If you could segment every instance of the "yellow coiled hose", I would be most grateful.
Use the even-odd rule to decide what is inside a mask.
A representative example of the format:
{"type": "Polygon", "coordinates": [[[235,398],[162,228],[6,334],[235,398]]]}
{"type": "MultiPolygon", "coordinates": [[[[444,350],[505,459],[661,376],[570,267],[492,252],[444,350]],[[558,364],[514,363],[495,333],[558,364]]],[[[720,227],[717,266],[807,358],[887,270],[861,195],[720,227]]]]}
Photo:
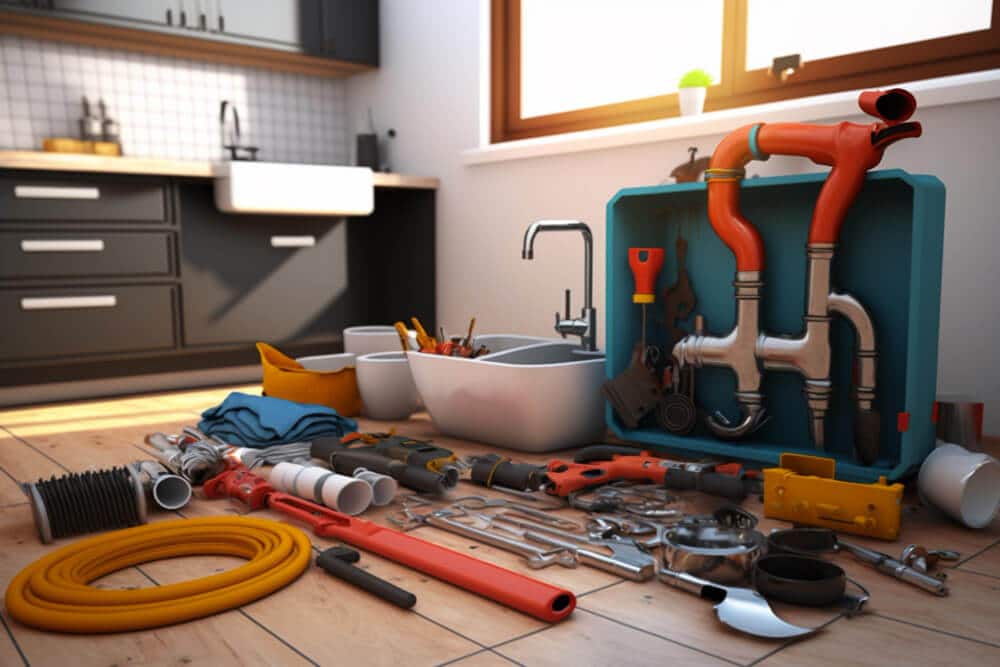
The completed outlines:
{"type": "Polygon", "coordinates": [[[151,628],[195,619],[247,604],[289,584],[309,566],[312,544],[300,529],[275,521],[245,517],[209,517],[166,521],[95,536],[61,548],[26,567],[9,584],[4,601],[10,616],[26,625],[45,630],[74,633],[107,633],[151,628]],[[196,555],[228,555],[249,559],[245,565],[209,576],[175,584],[132,590],[99,590],[86,585],[98,578],[127,567],[161,559],[196,555]]]}

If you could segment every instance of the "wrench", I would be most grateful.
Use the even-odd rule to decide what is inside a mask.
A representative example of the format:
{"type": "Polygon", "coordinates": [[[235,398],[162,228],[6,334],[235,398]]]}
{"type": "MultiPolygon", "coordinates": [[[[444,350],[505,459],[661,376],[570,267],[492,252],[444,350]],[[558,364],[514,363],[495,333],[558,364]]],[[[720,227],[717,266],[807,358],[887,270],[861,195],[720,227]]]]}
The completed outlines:
{"type": "Polygon", "coordinates": [[[521,541],[487,530],[481,529],[454,519],[455,516],[463,516],[462,513],[447,509],[442,509],[430,513],[421,517],[423,523],[458,535],[512,552],[524,557],[528,566],[534,569],[543,568],[553,564],[573,568],[577,567],[577,560],[572,553],[562,548],[544,549],[533,544],[521,541]]]}
{"type": "Polygon", "coordinates": [[[463,510],[479,510],[496,507],[513,510],[549,525],[567,530],[577,530],[581,527],[579,523],[568,519],[550,514],[541,509],[562,509],[566,505],[536,508],[502,498],[488,498],[484,496],[473,495],[458,498],[452,501],[452,505],[463,510]]]}
{"type": "Polygon", "coordinates": [[[579,562],[634,581],[645,581],[654,577],[656,570],[656,559],[632,541],[612,539],[592,541],[586,536],[566,532],[527,520],[514,518],[504,515],[486,517],[479,515],[484,519],[490,520],[490,524],[514,534],[519,537],[566,550],[574,554],[579,562]],[[611,555],[587,547],[601,548],[609,550],[611,555]]]}

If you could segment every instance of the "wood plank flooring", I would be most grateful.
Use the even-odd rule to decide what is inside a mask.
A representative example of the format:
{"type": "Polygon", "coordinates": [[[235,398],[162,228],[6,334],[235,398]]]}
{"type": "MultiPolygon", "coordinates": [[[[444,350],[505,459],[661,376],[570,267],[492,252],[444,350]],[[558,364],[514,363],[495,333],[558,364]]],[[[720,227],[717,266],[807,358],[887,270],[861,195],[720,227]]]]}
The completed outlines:
{"type": "MultiPolygon", "coordinates": [[[[287,588],[245,607],[201,620],[149,631],[93,636],[59,635],[23,627],[3,612],[0,634],[0,665],[394,665],[459,665],[466,667],[522,665],[770,665],[1000,664],[1000,520],[982,532],[963,529],[911,501],[904,509],[904,532],[898,543],[856,540],[895,555],[909,542],[962,551],[963,559],[948,569],[952,596],[940,599],[879,574],[843,555],[836,561],[873,593],[868,613],[848,620],[832,610],[773,605],[789,622],[825,627],[816,636],[796,642],[761,641],[730,630],[717,621],[709,603],[656,582],[633,583],[591,568],[530,570],[515,555],[427,527],[417,528],[415,535],[572,589],[579,599],[577,610],[568,621],[551,626],[371,554],[362,554],[361,566],[417,594],[418,602],[412,611],[399,610],[312,568],[287,588]]],[[[5,586],[20,569],[53,549],[40,543],[19,483],[74,471],[107,467],[145,458],[143,436],[151,431],[178,432],[182,426],[197,423],[200,411],[219,403],[232,389],[258,393],[259,386],[210,389],[0,410],[0,584],[5,586]]],[[[207,557],[161,561],[115,573],[93,584],[113,588],[155,586],[203,576],[238,564],[233,558],[207,557]]],[[[363,430],[395,429],[413,437],[429,438],[462,454],[496,450],[438,434],[425,414],[395,425],[362,419],[363,430]]],[[[206,500],[197,498],[180,512],[155,515],[154,521],[243,511],[231,502],[206,500]]],[[[688,510],[707,511],[715,501],[694,495],[682,499],[688,510]]],[[[383,524],[395,505],[365,515],[383,524]]],[[[332,546],[331,540],[310,536],[316,550],[332,546]]],[[[548,457],[511,453],[516,459],[541,461],[548,457]]],[[[749,499],[744,505],[761,515],[760,502],[749,499]]],[[[763,519],[763,531],[787,524],[763,519]]],[[[464,484],[458,490],[464,495],[482,492],[464,484]]],[[[265,510],[260,517],[280,518],[265,510]]],[[[569,518],[579,513],[561,510],[569,518]]]]}

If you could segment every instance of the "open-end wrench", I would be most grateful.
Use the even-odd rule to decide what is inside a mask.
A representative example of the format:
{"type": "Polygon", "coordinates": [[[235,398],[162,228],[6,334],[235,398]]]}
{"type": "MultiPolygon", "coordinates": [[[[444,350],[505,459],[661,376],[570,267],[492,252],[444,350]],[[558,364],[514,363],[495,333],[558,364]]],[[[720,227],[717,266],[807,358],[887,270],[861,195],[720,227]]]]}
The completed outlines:
{"type": "Polygon", "coordinates": [[[488,498],[484,496],[475,495],[457,498],[452,501],[452,505],[463,510],[480,510],[490,508],[499,508],[508,509],[533,518],[543,523],[567,530],[577,530],[582,527],[578,522],[548,513],[543,509],[564,509],[566,505],[558,505],[539,508],[531,507],[511,500],[500,498],[488,498]]]}
{"type": "Polygon", "coordinates": [[[634,541],[611,539],[592,541],[587,536],[570,533],[539,524],[528,520],[501,515],[483,518],[490,520],[490,525],[514,534],[523,539],[564,549],[574,554],[579,562],[634,581],[645,581],[654,577],[656,570],[656,559],[650,554],[640,548],[634,541]],[[611,554],[603,553],[594,549],[607,549],[611,554]]]}
{"type": "Polygon", "coordinates": [[[553,564],[573,568],[577,566],[577,560],[572,553],[560,547],[547,549],[494,532],[486,530],[455,520],[454,517],[465,515],[453,510],[441,509],[420,517],[423,523],[461,536],[515,553],[524,557],[528,566],[534,569],[543,568],[553,564]]]}

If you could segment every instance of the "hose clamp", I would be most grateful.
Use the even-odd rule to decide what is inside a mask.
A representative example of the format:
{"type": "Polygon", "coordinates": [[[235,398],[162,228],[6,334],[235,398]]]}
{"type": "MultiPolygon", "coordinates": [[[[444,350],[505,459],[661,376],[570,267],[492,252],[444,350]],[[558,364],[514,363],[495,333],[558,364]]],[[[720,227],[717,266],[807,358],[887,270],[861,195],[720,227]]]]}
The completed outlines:
{"type": "Polygon", "coordinates": [[[745,170],[741,168],[734,169],[728,168],[709,168],[704,171],[704,177],[706,182],[718,181],[721,182],[734,182],[742,180],[745,176],[745,170]]]}
{"type": "Polygon", "coordinates": [[[761,123],[757,123],[750,128],[748,135],[748,142],[750,151],[754,159],[760,161],[766,161],[769,159],[770,155],[761,151],[758,142],[758,135],[760,128],[765,124],[761,123]]]}

